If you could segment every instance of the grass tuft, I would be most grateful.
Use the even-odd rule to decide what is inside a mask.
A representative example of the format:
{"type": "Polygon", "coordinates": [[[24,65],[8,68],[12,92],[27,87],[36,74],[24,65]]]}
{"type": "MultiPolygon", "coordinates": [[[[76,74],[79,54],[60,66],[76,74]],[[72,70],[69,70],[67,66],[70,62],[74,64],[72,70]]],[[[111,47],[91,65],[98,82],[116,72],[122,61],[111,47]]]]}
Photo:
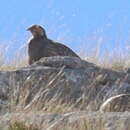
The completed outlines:
{"type": "Polygon", "coordinates": [[[40,130],[32,125],[28,125],[28,126],[21,122],[15,122],[11,124],[10,123],[9,130],[40,130]]]}

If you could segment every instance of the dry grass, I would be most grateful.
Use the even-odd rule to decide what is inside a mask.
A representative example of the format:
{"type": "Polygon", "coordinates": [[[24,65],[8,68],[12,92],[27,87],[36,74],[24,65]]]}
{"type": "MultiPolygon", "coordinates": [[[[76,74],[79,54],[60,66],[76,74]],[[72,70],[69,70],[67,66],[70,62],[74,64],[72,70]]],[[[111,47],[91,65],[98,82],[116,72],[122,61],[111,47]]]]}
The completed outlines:
{"type": "MultiPolygon", "coordinates": [[[[99,48],[100,47],[96,47],[94,52],[86,55],[85,53],[83,54],[82,52],[81,57],[82,57],[88,61],[92,62],[100,66],[105,68],[109,68],[120,71],[120,70],[124,70],[125,68],[130,67],[130,57],[129,53],[125,52],[125,53],[121,51],[122,52],[116,52],[116,49],[112,54],[106,53],[104,57],[100,57],[99,48]],[[84,58],[83,56],[84,54],[84,58]]],[[[4,51],[0,51],[0,70],[14,70],[24,66],[27,66],[27,60],[28,58],[26,53],[23,52],[26,50],[19,50],[9,63],[10,64],[7,64],[4,51]]],[[[96,127],[96,130],[105,130],[104,125],[104,121],[100,119],[95,123],[94,119],[93,121],[89,120],[82,120],[79,122],[75,123],[71,125],[64,125],[64,127],[62,126],[61,130],[95,130],[96,127]]],[[[46,104],[43,111],[46,112],[56,112],[60,113],[67,112],[70,110],[72,111],[73,109],[73,105],[71,104],[65,104],[61,105],[59,102],[59,104],[51,103],[53,102],[48,102],[48,104],[46,104]],[[49,106],[51,107],[48,107],[49,106]]],[[[25,123],[21,122],[15,122],[11,124],[10,123],[9,130],[40,130],[38,127],[31,124],[27,125],[25,123]]],[[[1,50],[5,50],[2,48],[0,48],[1,50]]]]}
{"type": "MultiPolygon", "coordinates": [[[[120,130],[128,130],[130,129],[129,120],[129,116],[128,116],[125,114],[121,113],[117,113],[117,116],[114,112],[114,114],[110,113],[105,114],[97,113],[93,114],[89,113],[89,114],[84,115],[84,117],[79,117],[78,119],[76,116],[74,120],[73,116],[71,120],[71,118],[60,118],[62,119],[55,121],[57,122],[50,123],[46,120],[48,120],[48,117],[45,121],[44,119],[44,123],[42,120],[42,124],[38,123],[39,119],[37,122],[36,120],[30,124],[30,123],[26,118],[26,116],[24,117],[26,121],[21,122],[19,121],[15,121],[9,125],[9,129],[7,130],[105,130],[109,129],[120,130]],[[35,125],[38,124],[40,125],[35,125]],[[129,123],[126,123],[127,122],[129,123]]],[[[32,118],[35,118],[33,115],[32,118]]]]}
{"type": "Polygon", "coordinates": [[[40,130],[38,128],[33,126],[34,125],[25,125],[25,123],[21,122],[15,122],[11,124],[10,123],[9,130],[40,130]]]}
{"type": "Polygon", "coordinates": [[[82,51],[81,56],[81,58],[83,54],[83,58],[88,61],[94,63],[99,66],[104,68],[108,68],[114,70],[120,71],[130,67],[130,55],[129,50],[126,49],[119,51],[120,49],[117,48],[110,52],[106,50],[107,51],[103,50],[104,51],[106,52],[102,54],[102,51],[97,49],[100,49],[97,47],[95,47],[95,51],[92,52],[85,55],[86,52],[82,51]]]}
{"type": "MultiPolygon", "coordinates": [[[[80,121],[80,123],[78,122],[70,126],[71,125],[66,125],[62,126],[62,128],[60,129],[65,130],[95,130],[95,127],[96,126],[92,125],[92,121],[90,124],[90,121],[89,121],[84,120],[80,121]]],[[[15,122],[11,124],[10,123],[9,130],[41,130],[37,127],[32,126],[34,125],[25,125],[25,123],[21,122],[15,122]]],[[[96,127],[96,130],[102,130],[103,125],[102,124],[98,124],[98,127],[96,127]]],[[[57,127],[56,129],[58,129],[57,127]]]]}
{"type": "MultiPolygon", "coordinates": [[[[100,48],[98,44],[95,44],[97,45],[93,48],[88,48],[83,46],[81,49],[80,47],[80,54],[79,52],[80,57],[81,57],[86,60],[90,62],[94,63],[104,68],[109,68],[115,70],[124,70],[126,68],[130,67],[130,54],[128,49],[121,49],[123,50],[117,48],[112,51],[111,52],[106,49],[107,50],[100,50],[100,48]],[[84,51],[83,47],[84,48],[86,49],[84,51]],[[104,51],[105,53],[102,52],[104,51]]],[[[16,51],[14,56],[12,57],[14,58],[10,58],[9,62],[7,62],[7,52],[9,51],[9,47],[6,47],[6,45],[1,45],[0,48],[0,70],[14,70],[28,65],[27,45],[22,48],[22,47],[16,51]]]]}
{"type": "Polygon", "coordinates": [[[1,44],[0,49],[0,70],[4,71],[3,70],[7,71],[14,70],[15,70],[21,67],[27,66],[28,64],[27,48],[27,46],[22,47],[16,51],[13,57],[8,56],[7,58],[7,53],[10,51],[8,46],[7,45],[3,45],[3,47],[1,44]],[[10,60],[7,59],[10,58],[10,60]]]}
{"type": "Polygon", "coordinates": [[[95,130],[96,127],[96,130],[104,130],[104,127],[105,121],[104,121],[101,119],[97,120],[93,119],[89,120],[91,119],[81,119],[76,121],[75,121],[70,124],[71,123],[67,123],[67,124],[64,122],[58,124],[53,126],[53,127],[51,126],[43,125],[41,129],[40,127],[41,127],[40,125],[39,127],[34,125],[35,124],[28,124],[24,122],[21,122],[15,121],[12,123],[10,123],[9,128],[8,130],[39,130],[43,129],[52,130],[50,129],[55,130],[60,130],[58,129],[63,130],[95,130]]]}

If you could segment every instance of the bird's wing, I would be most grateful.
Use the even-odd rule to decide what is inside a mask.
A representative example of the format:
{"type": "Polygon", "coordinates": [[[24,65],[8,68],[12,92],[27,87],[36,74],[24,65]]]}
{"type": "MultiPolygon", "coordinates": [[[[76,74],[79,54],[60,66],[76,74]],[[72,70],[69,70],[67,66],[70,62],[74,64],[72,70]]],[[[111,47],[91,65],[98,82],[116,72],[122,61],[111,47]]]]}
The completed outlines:
{"type": "Polygon", "coordinates": [[[59,55],[64,55],[69,56],[80,57],[68,47],[58,42],[52,41],[55,46],[56,46],[57,50],[58,53],[59,51],[59,55]]]}

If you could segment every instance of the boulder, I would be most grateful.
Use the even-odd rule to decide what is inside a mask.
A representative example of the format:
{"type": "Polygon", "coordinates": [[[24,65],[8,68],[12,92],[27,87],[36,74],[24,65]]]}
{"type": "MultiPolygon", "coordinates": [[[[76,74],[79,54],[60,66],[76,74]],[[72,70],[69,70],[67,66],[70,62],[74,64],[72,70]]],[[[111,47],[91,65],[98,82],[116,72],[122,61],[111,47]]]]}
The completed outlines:
{"type": "Polygon", "coordinates": [[[39,61],[30,66],[24,67],[14,71],[0,71],[0,99],[4,105],[5,103],[11,111],[18,109],[25,110],[33,110],[31,109],[46,111],[55,111],[59,110],[63,112],[67,110],[81,110],[94,111],[98,111],[103,102],[105,102],[109,98],[121,94],[126,94],[130,93],[130,79],[129,73],[125,72],[119,72],[108,69],[101,68],[95,65],[79,58],[64,56],[65,57],[55,56],[53,57],[47,57],[43,58],[39,61]]]}

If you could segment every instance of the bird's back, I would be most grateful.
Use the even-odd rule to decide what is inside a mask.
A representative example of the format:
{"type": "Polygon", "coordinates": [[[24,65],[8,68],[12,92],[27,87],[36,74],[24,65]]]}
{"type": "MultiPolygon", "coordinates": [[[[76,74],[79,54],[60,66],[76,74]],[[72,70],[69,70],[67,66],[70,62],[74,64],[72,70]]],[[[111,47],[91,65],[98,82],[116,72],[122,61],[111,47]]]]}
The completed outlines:
{"type": "Polygon", "coordinates": [[[49,39],[49,44],[52,44],[53,47],[56,54],[56,55],[61,56],[71,56],[80,58],[78,55],[69,48],[66,46],[58,42],[57,42],[50,40],[49,39]]]}

